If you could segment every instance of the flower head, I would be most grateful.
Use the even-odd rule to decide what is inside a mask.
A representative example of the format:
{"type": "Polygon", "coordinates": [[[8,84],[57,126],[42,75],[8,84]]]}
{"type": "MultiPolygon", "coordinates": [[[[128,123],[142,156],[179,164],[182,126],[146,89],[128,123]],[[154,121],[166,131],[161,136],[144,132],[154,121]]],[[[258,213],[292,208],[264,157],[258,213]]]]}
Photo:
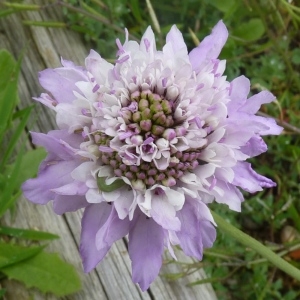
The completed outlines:
{"type": "Polygon", "coordinates": [[[40,167],[38,178],[27,180],[23,187],[24,195],[34,203],[44,204],[53,199],[53,210],[58,214],[85,208],[83,216],[80,250],[85,271],[89,272],[100,262],[115,241],[129,234],[129,254],[132,261],[132,278],[143,290],[147,289],[160,270],[164,246],[175,256],[171,246],[179,244],[186,254],[202,260],[203,248],[212,246],[216,236],[214,221],[206,204],[213,201],[226,204],[233,210],[240,211],[243,196],[239,188],[249,192],[261,191],[263,187],[272,187],[276,184],[269,179],[257,174],[245,160],[266,151],[267,147],[260,136],[270,134],[279,134],[281,130],[272,119],[263,118],[255,115],[262,104],[274,101],[274,96],[266,90],[247,99],[250,89],[249,80],[242,75],[229,83],[224,75],[225,61],[219,60],[218,56],[228,36],[226,26],[220,21],[200,45],[189,53],[179,30],[174,25],[167,36],[165,45],[161,51],[156,49],[154,34],[149,26],[139,43],[128,40],[128,33],[124,45],[117,39],[117,59],[114,65],[109,63],[93,50],[86,59],[84,68],[76,66],[71,62],[62,60],[62,68],[44,70],[40,74],[40,83],[49,92],[36,99],[55,111],[58,129],[47,133],[32,133],[33,142],[46,148],[49,154],[40,167]]]}

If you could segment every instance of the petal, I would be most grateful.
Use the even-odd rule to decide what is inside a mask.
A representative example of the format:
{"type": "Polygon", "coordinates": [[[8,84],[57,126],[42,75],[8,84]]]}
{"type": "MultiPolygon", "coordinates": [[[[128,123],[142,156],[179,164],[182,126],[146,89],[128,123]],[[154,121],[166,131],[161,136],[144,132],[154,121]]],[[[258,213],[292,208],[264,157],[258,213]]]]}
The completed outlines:
{"type": "Polygon", "coordinates": [[[100,203],[104,201],[104,199],[102,194],[98,189],[94,189],[92,188],[88,190],[85,196],[86,196],[86,198],[87,202],[92,203],[100,203]]]}
{"type": "Polygon", "coordinates": [[[180,210],[182,207],[184,203],[185,199],[184,193],[168,188],[164,190],[166,191],[165,192],[167,199],[168,197],[168,202],[173,205],[176,210],[180,210]]]}
{"type": "Polygon", "coordinates": [[[74,168],[76,168],[78,164],[76,161],[61,161],[59,162],[52,162],[55,164],[50,164],[45,166],[42,171],[40,171],[37,178],[29,179],[22,185],[22,189],[24,194],[27,199],[35,203],[40,204],[45,204],[54,199],[56,195],[51,190],[67,184],[73,181],[72,177],[70,175],[74,168]]]}
{"type": "Polygon", "coordinates": [[[129,236],[129,255],[132,261],[132,278],[133,282],[138,283],[143,292],[146,290],[158,275],[162,264],[162,256],[164,248],[164,234],[163,230],[152,218],[148,218],[140,212],[136,212],[134,220],[134,226],[130,229],[129,236]]]}
{"type": "Polygon", "coordinates": [[[208,221],[206,220],[204,220],[200,222],[200,226],[199,226],[201,234],[202,240],[203,248],[208,248],[212,247],[216,239],[216,230],[214,226],[208,221]]]}
{"type": "Polygon", "coordinates": [[[254,115],[249,118],[249,119],[254,121],[252,122],[257,122],[263,125],[264,126],[268,127],[268,129],[264,129],[259,132],[260,135],[278,135],[282,132],[283,128],[277,125],[275,120],[271,118],[269,118],[257,116],[254,115]]]}
{"type": "Polygon", "coordinates": [[[82,226],[80,246],[80,252],[83,262],[84,272],[90,272],[104,257],[108,251],[110,247],[106,247],[98,251],[96,247],[96,234],[103,225],[107,220],[111,212],[112,206],[105,203],[101,203],[99,204],[93,204],[88,206],[85,210],[82,219],[82,226]]]}
{"type": "Polygon", "coordinates": [[[67,195],[57,195],[54,200],[53,203],[53,209],[55,213],[59,215],[63,214],[67,212],[72,212],[87,206],[88,204],[84,196],[72,195],[71,196],[67,195]]]}
{"type": "Polygon", "coordinates": [[[270,188],[276,186],[276,183],[269,179],[256,173],[251,167],[251,164],[246,162],[238,162],[236,166],[233,169],[235,176],[233,182],[233,184],[238,186],[247,191],[251,193],[259,191],[263,190],[262,189],[262,187],[270,188]]]}
{"type": "Polygon", "coordinates": [[[119,219],[118,215],[114,207],[113,205],[110,215],[107,220],[99,230],[96,235],[96,246],[99,251],[108,247],[110,248],[114,242],[124,237],[127,233],[128,235],[130,222],[128,218],[123,220],[119,219]]]}
{"type": "Polygon", "coordinates": [[[195,213],[199,221],[206,220],[217,226],[209,209],[207,205],[200,200],[191,198],[192,197],[187,196],[186,198],[188,202],[192,205],[195,213]]]}
{"type": "Polygon", "coordinates": [[[128,189],[128,187],[124,187],[119,190],[120,192],[120,194],[118,198],[114,200],[114,205],[120,219],[124,219],[129,213],[131,207],[134,201],[134,195],[132,189],[128,189]]]}
{"type": "Polygon", "coordinates": [[[180,245],[185,254],[189,256],[192,256],[202,261],[203,249],[202,238],[199,231],[199,221],[194,211],[193,206],[186,202],[182,209],[176,213],[181,223],[181,229],[176,234],[180,241],[180,245]]]}
{"type": "Polygon", "coordinates": [[[220,189],[223,193],[219,193],[215,191],[215,189],[211,190],[211,195],[212,193],[215,197],[216,202],[221,203],[227,204],[231,210],[233,210],[239,212],[241,211],[241,203],[244,199],[243,195],[242,194],[235,186],[226,182],[219,180],[218,180],[215,187],[216,188],[220,189]]]}
{"type": "Polygon", "coordinates": [[[51,190],[57,194],[64,195],[85,195],[88,189],[88,188],[85,183],[86,182],[73,181],[73,182],[51,190]]]}
{"type": "Polygon", "coordinates": [[[80,90],[76,87],[75,83],[79,81],[86,81],[87,79],[86,75],[82,71],[72,68],[67,68],[63,67],[65,68],[49,69],[44,70],[39,73],[39,79],[41,86],[52,94],[56,101],[60,103],[70,103],[76,99],[73,92],[76,91],[80,93],[80,90]]]}
{"type": "Polygon", "coordinates": [[[250,81],[249,79],[242,75],[234,79],[231,83],[230,97],[231,101],[227,104],[228,112],[229,116],[230,116],[232,112],[237,111],[240,107],[246,103],[247,98],[250,91],[250,81]]]}
{"type": "Polygon", "coordinates": [[[151,54],[156,51],[156,46],[155,37],[152,29],[151,26],[148,26],[148,27],[143,35],[141,39],[140,48],[140,50],[146,53],[150,52],[150,54],[151,54]]]}
{"type": "Polygon", "coordinates": [[[258,155],[262,153],[267,151],[267,146],[263,139],[259,136],[254,136],[242,147],[240,149],[243,153],[247,154],[249,157],[253,157],[258,155]]]}
{"type": "Polygon", "coordinates": [[[164,228],[168,230],[172,230],[176,231],[180,230],[181,225],[179,220],[176,216],[176,211],[173,205],[172,205],[165,200],[167,199],[158,198],[160,197],[154,197],[156,198],[152,198],[151,205],[151,209],[150,213],[152,217],[155,221],[156,222],[164,228]]]}
{"type": "Polygon", "coordinates": [[[97,84],[105,84],[108,72],[113,68],[113,65],[102,58],[101,57],[96,51],[92,50],[90,50],[90,54],[88,56],[85,60],[85,64],[88,71],[93,75],[96,80],[97,84]]]}
{"type": "Polygon", "coordinates": [[[190,53],[189,56],[194,71],[198,72],[202,63],[212,59],[216,59],[219,55],[226,41],[228,36],[228,32],[226,27],[223,21],[219,21],[212,31],[211,35],[205,37],[198,47],[193,49],[190,53]]]}
{"type": "Polygon", "coordinates": [[[51,131],[47,134],[40,133],[32,132],[31,131],[32,141],[35,145],[39,145],[45,147],[49,155],[47,158],[48,162],[50,160],[59,158],[63,160],[69,160],[74,158],[75,152],[74,154],[75,150],[74,148],[73,152],[71,147],[66,147],[66,145],[61,142],[61,138],[62,139],[64,139],[65,134],[62,134],[60,139],[54,138],[56,137],[51,136],[51,131]]]}
{"type": "Polygon", "coordinates": [[[172,46],[174,53],[181,51],[183,51],[184,54],[187,54],[187,48],[183,38],[182,33],[178,29],[176,25],[173,25],[170,30],[166,37],[166,41],[167,43],[170,42],[172,46]]]}
{"type": "Polygon", "coordinates": [[[262,104],[269,103],[275,100],[276,98],[273,94],[268,91],[263,91],[259,93],[255,95],[254,95],[248,99],[246,103],[238,110],[244,112],[251,114],[255,114],[260,108],[262,104]]]}

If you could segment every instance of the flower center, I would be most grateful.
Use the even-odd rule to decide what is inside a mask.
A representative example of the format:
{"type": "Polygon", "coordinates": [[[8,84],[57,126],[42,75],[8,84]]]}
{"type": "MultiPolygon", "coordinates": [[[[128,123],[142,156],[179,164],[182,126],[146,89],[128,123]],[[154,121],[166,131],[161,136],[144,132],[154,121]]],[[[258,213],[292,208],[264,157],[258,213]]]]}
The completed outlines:
{"type": "Polygon", "coordinates": [[[156,184],[160,184],[168,187],[176,185],[178,179],[187,171],[191,171],[200,164],[199,160],[201,148],[197,149],[191,148],[187,145],[185,137],[187,130],[184,118],[176,119],[176,99],[171,101],[149,90],[133,92],[130,96],[130,101],[120,109],[119,114],[122,121],[117,128],[117,136],[114,138],[103,133],[97,132],[93,134],[95,142],[99,147],[100,154],[99,156],[103,164],[111,166],[116,177],[126,177],[131,183],[133,187],[139,190],[143,190],[156,184]]]}

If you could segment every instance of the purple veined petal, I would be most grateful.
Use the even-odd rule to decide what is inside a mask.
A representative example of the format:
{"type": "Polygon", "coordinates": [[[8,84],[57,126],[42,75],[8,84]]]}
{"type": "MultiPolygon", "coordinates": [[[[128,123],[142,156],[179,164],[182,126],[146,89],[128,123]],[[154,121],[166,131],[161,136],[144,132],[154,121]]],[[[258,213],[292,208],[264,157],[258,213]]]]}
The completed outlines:
{"type": "Polygon", "coordinates": [[[86,200],[84,196],[74,195],[56,195],[54,200],[53,203],[53,209],[56,214],[61,215],[67,212],[72,212],[85,207],[89,204],[86,200]]]}
{"type": "Polygon", "coordinates": [[[206,220],[201,220],[200,223],[199,228],[201,233],[200,234],[202,238],[203,249],[204,248],[211,248],[216,239],[216,230],[214,226],[208,221],[206,220]]]}
{"type": "Polygon", "coordinates": [[[263,91],[259,93],[254,95],[247,100],[245,104],[241,107],[240,107],[239,111],[248,113],[249,114],[255,114],[260,108],[262,104],[270,103],[271,102],[275,100],[276,98],[273,94],[268,91],[263,91]]]}
{"type": "Polygon", "coordinates": [[[223,21],[219,21],[213,29],[211,34],[203,39],[199,46],[195,48],[190,52],[189,57],[194,71],[198,72],[200,67],[203,62],[209,60],[217,58],[221,51],[228,37],[228,32],[226,27],[223,21]]]}
{"type": "Polygon", "coordinates": [[[176,213],[181,223],[181,227],[180,231],[176,232],[178,238],[180,242],[180,245],[185,254],[189,256],[192,256],[200,260],[202,260],[203,251],[202,236],[200,235],[200,231],[199,227],[200,223],[194,211],[194,207],[187,202],[186,202],[181,210],[176,213]]]}
{"type": "Polygon", "coordinates": [[[85,182],[75,181],[73,181],[70,183],[54,189],[50,189],[57,194],[62,195],[81,195],[79,196],[85,195],[88,190],[88,187],[87,187],[85,182]]]}
{"type": "Polygon", "coordinates": [[[63,141],[65,143],[62,143],[65,147],[67,143],[71,148],[78,149],[80,148],[80,144],[83,142],[83,138],[81,134],[79,134],[69,133],[68,130],[54,130],[50,131],[46,134],[54,138],[59,141],[63,141]]]}
{"type": "Polygon", "coordinates": [[[45,204],[54,199],[55,197],[55,193],[51,191],[51,190],[67,184],[73,181],[73,180],[70,174],[78,165],[78,161],[54,161],[53,163],[49,162],[39,173],[37,178],[29,179],[22,185],[22,189],[24,194],[27,199],[34,203],[41,204],[45,204]]]}
{"type": "Polygon", "coordinates": [[[245,145],[240,148],[240,149],[242,152],[250,157],[254,157],[258,155],[267,151],[267,146],[263,139],[259,136],[253,136],[245,145]]]}
{"type": "Polygon", "coordinates": [[[103,225],[98,231],[96,235],[96,247],[98,251],[102,251],[100,250],[105,249],[108,247],[110,248],[114,242],[122,238],[126,235],[128,235],[130,222],[128,218],[122,220],[120,219],[119,218],[115,208],[114,209],[114,205],[109,216],[107,220],[103,225]]]}
{"type": "Polygon", "coordinates": [[[70,103],[77,98],[74,95],[73,91],[80,93],[80,90],[76,87],[75,82],[82,80],[86,80],[86,77],[81,75],[79,71],[73,69],[61,68],[60,72],[57,71],[60,69],[47,69],[39,73],[39,80],[42,87],[46,90],[51,93],[56,101],[60,103],[70,103]],[[74,75],[69,79],[68,75],[71,75],[72,72],[78,74],[77,79],[74,75]],[[65,72],[64,77],[61,73],[62,71],[65,72]]]}
{"type": "Polygon", "coordinates": [[[170,42],[172,46],[174,53],[178,52],[179,51],[184,51],[187,55],[187,48],[183,38],[182,33],[178,29],[176,25],[173,25],[170,30],[166,37],[166,41],[167,43],[170,42]]]}
{"type": "Polygon", "coordinates": [[[269,129],[263,129],[258,133],[261,135],[278,135],[282,132],[283,128],[282,127],[277,125],[275,120],[271,118],[267,118],[259,116],[254,115],[249,117],[249,120],[252,120],[252,122],[256,122],[268,128],[269,129]]]}
{"type": "Polygon", "coordinates": [[[87,202],[92,203],[100,203],[104,201],[104,200],[103,196],[101,192],[99,192],[99,189],[90,188],[87,192],[85,196],[86,196],[86,198],[87,202]]]}
{"type": "Polygon", "coordinates": [[[172,230],[176,231],[180,230],[181,225],[179,220],[176,216],[176,212],[174,206],[162,199],[152,199],[151,215],[154,220],[160,225],[164,228],[168,230],[172,230]]]}
{"type": "Polygon", "coordinates": [[[251,164],[246,162],[238,162],[234,168],[233,169],[235,176],[233,182],[234,185],[236,185],[249,192],[252,193],[259,191],[261,191],[263,187],[266,188],[270,188],[276,186],[276,183],[269,179],[256,173],[251,167],[251,164]]]}
{"type": "Polygon", "coordinates": [[[240,107],[246,103],[248,94],[249,94],[250,90],[250,80],[244,76],[243,75],[236,78],[230,83],[231,87],[230,96],[231,101],[227,104],[228,113],[229,117],[233,112],[237,111],[240,107]]]}
{"type": "Polygon", "coordinates": [[[261,134],[261,132],[264,132],[269,130],[269,124],[265,124],[264,120],[263,119],[265,118],[259,119],[259,117],[254,115],[250,115],[246,113],[240,112],[233,112],[226,121],[227,126],[230,126],[234,128],[247,128],[247,131],[253,132],[255,134],[261,134]]]}
{"type": "Polygon", "coordinates": [[[209,192],[215,196],[215,198],[216,202],[221,203],[228,205],[230,209],[239,212],[241,211],[241,204],[244,200],[244,198],[242,194],[237,187],[229,183],[227,183],[221,180],[218,180],[216,184],[216,188],[220,189],[224,192],[221,194],[217,193],[214,188],[209,192]]]}
{"type": "Polygon", "coordinates": [[[238,148],[241,146],[245,145],[246,142],[250,140],[250,139],[253,135],[253,132],[247,130],[247,129],[232,127],[234,126],[228,126],[226,132],[224,136],[220,141],[223,144],[229,145],[235,147],[233,148],[238,148]]]}
{"type": "Polygon", "coordinates": [[[33,99],[43,104],[53,110],[55,110],[55,106],[59,103],[55,100],[51,98],[53,97],[51,97],[46,93],[42,93],[40,97],[33,97],[33,99]]]}
{"type": "Polygon", "coordinates": [[[68,68],[64,67],[64,68],[51,69],[47,69],[39,73],[39,80],[42,87],[48,91],[54,96],[55,100],[61,103],[70,103],[76,99],[73,92],[74,91],[81,93],[79,89],[76,87],[75,83],[79,81],[86,81],[87,79],[86,75],[83,72],[73,68],[68,68]]]}
{"type": "MultiPolygon", "coordinates": [[[[200,260],[202,259],[203,251],[204,248],[211,247],[216,238],[216,231],[213,225],[208,221],[213,218],[210,213],[208,207],[206,214],[208,214],[208,218],[203,218],[205,214],[204,213],[200,219],[195,208],[196,203],[195,199],[191,199],[188,201],[186,201],[182,209],[176,213],[181,223],[181,227],[180,231],[176,232],[177,236],[179,239],[182,249],[186,255],[192,256],[200,260]],[[192,204],[194,201],[194,205],[192,204]]],[[[201,203],[203,207],[206,204],[201,203]]]]}
{"type": "Polygon", "coordinates": [[[147,218],[144,214],[139,211],[136,211],[132,226],[129,232],[129,253],[132,263],[132,278],[133,282],[137,283],[143,291],[147,290],[150,285],[158,275],[162,264],[162,256],[164,248],[164,230],[151,218],[147,218]]]}
{"type": "Polygon", "coordinates": [[[35,145],[39,145],[45,147],[50,156],[47,157],[47,161],[56,159],[69,160],[73,159],[75,155],[75,149],[72,150],[71,145],[69,148],[64,144],[60,141],[64,140],[64,134],[62,134],[61,138],[63,139],[58,139],[53,136],[51,136],[51,131],[47,134],[40,133],[32,132],[31,131],[32,141],[35,145]]]}
{"type": "Polygon", "coordinates": [[[193,206],[193,209],[199,221],[206,220],[215,225],[216,226],[217,226],[210,211],[208,207],[205,203],[198,199],[193,199],[192,197],[188,196],[186,196],[186,200],[190,203],[189,204],[193,206]]]}
{"type": "Polygon", "coordinates": [[[113,206],[103,202],[99,204],[93,204],[86,207],[82,219],[82,226],[80,246],[80,252],[83,263],[84,271],[86,273],[90,272],[91,270],[95,268],[97,264],[101,261],[109,250],[110,247],[106,247],[98,251],[96,247],[96,235],[99,229],[104,225],[108,218],[110,214],[113,206]]]}
{"type": "Polygon", "coordinates": [[[82,72],[85,76],[87,72],[86,71],[82,66],[76,66],[74,62],[67,60],[66,60],[61,57],[61,63],[63,67],[76,69],[77,70],[81,72],[82,72]]]}
{"type": "Polygon", "coordinates": [[[139,204],[142,210],[149,211],[149,213],[154,220],[165,229],[177,231],[180,230],[180,222],[176,215],[176,206],[177,209],[181,208],[184,202],[184,195],[176,191],[171,191],[169,194],[170,189],[162,186],[154,185],[151,189],[146,191],[143,201],[139,204]],[[175,194],[178,199],[171,199],[175,194]]]}
{"type": "Polygon", "coordinates": [[[156,52],[156,46],[155,37],[152,29],[149,25],[141,39],[140,48],[140,50],[147,53],[152,53],[152,55],[155,50],[156,52]]]}
{"type": "Polygon", "coordinates": [[[102,58],[96,51],[92,50],[90,50],[90,52],[88,56],[85,60],[85,64],[88,71],[93,75],[96,80],[97,83],[101,85],[105,83],[108,72],[113,69],[113,65],[102,58]]]}
{"type": "Polygon", "coordinates": [[[131,207],[134,201],[134,196],[133,191],[132,189],[128,189],[128,187],[127,186],[118,190],[118,194],[117,197],[112,197],[115,195],[111,195],[114,193],[107,193],[103,192],[103,197],[104,197],[106,201],[114,201],[114,206],[120,219],[123,219],[127,217],[129,213],[131,207]]]}

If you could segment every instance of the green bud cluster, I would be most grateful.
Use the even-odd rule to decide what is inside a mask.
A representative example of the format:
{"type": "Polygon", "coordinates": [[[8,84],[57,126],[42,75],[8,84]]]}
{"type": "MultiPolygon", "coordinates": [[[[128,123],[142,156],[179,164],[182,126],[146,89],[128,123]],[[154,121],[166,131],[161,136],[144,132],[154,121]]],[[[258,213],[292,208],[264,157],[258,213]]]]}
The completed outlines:
{"type": "Polygon", "coordinates": [[[173,112],[174,108],[173,103],[164,98],[157,94],[153,93],[149,90],[141,92],[137,91],[131,94],[130,100],[137,103],[137,110],[133,112],[128,110],[122,112],[122,115],[127,125],[128,124],[134,123],[140,126],[141,132],[145,133],[150,132],[156,137],[161,136],[166,129],[172,127],[175,122],[173,118],[173,112]]]}
{"type": "Polygon", "coordinates": [[[99,131],[100,132],[97,132],[93,133],[93,135],[95,142],[96,145],[107,146],[109,147],[110,141],[112,138],[107,135],[106,134],[99,131]]]}

